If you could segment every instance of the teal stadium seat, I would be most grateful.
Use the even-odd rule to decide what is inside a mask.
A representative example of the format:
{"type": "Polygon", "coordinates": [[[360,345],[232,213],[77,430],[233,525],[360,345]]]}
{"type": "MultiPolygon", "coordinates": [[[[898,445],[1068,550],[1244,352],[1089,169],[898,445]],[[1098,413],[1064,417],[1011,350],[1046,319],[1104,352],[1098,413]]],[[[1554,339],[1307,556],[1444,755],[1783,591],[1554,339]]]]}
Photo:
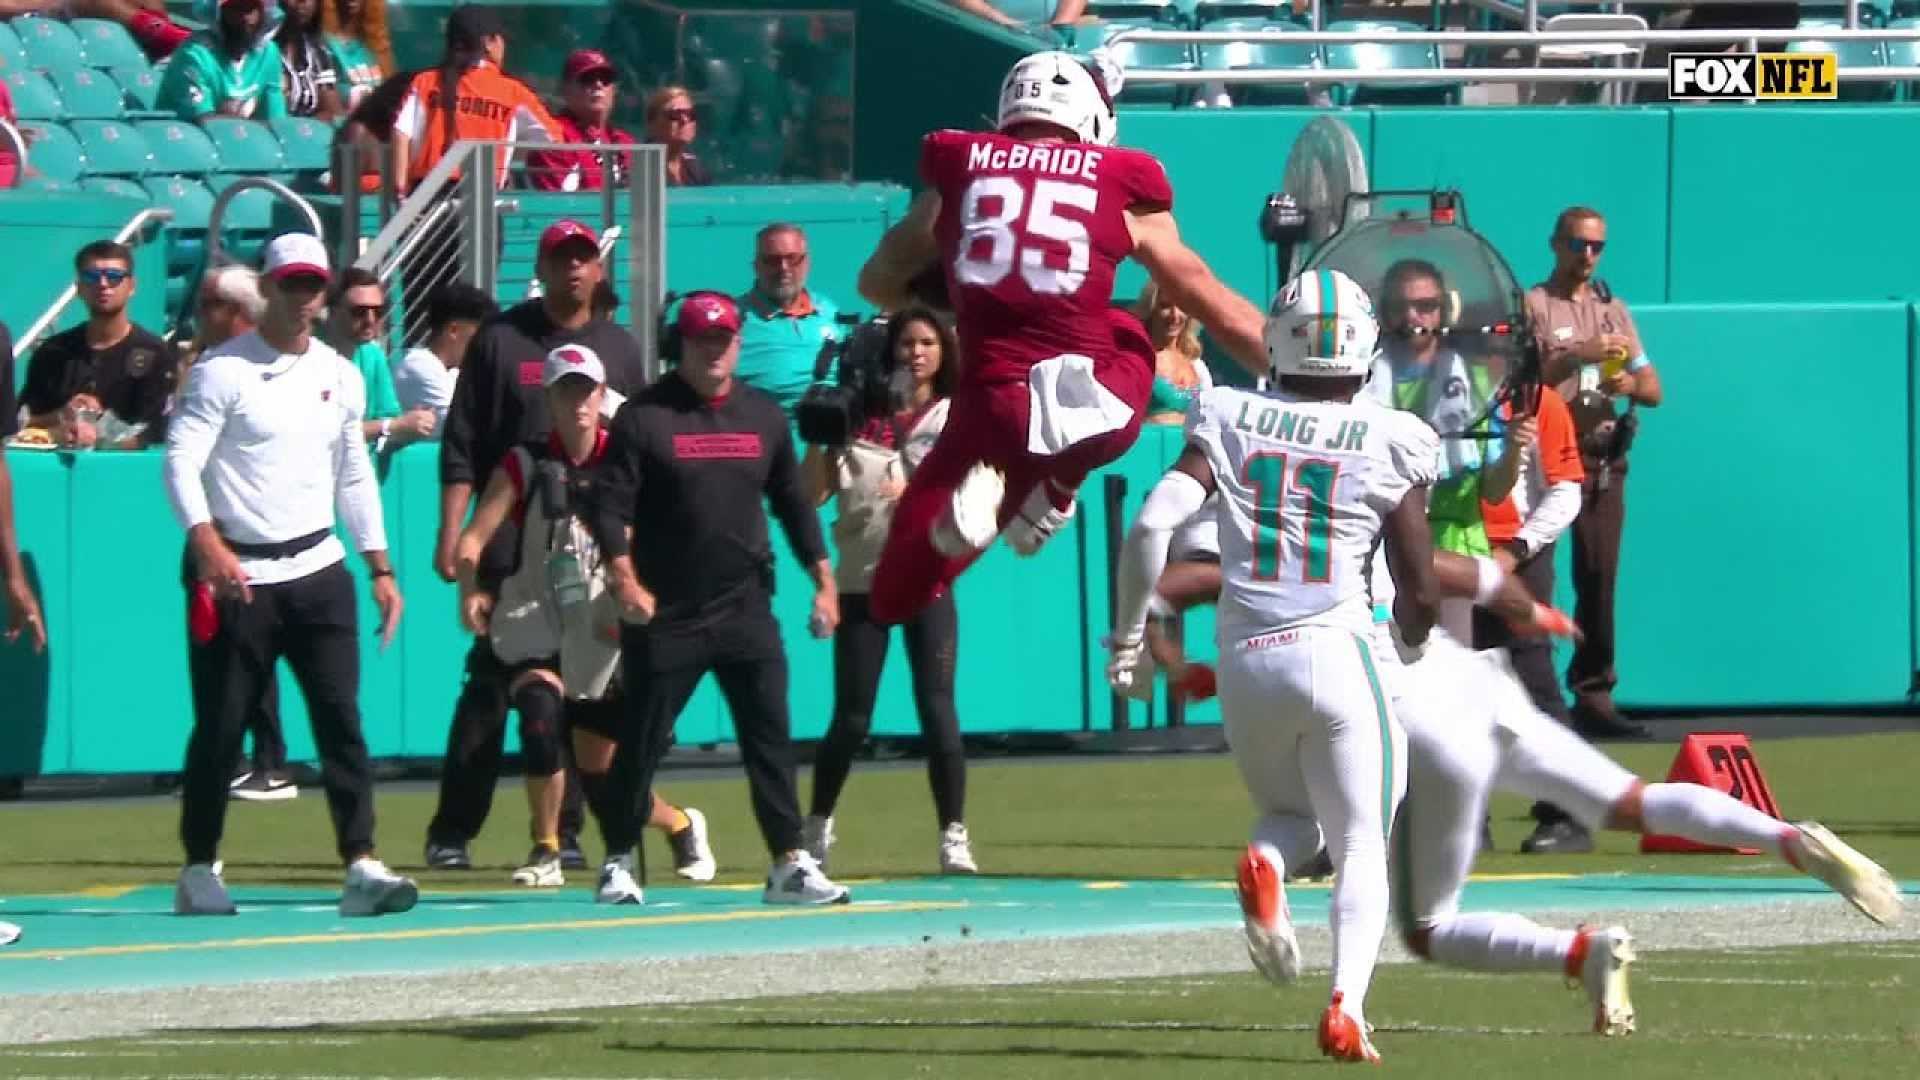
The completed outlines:
{"type": "MultiPolygon", "coordinates": [[[[203,234],[208,227],[214,195],[204,183],[195,179],[180,177],[150,177],[141,182],[141,186],[149,193],[156,204],[169,207],[173,211],[172,228],[178,232],[203,234]]],[[[178,265],[170,255],[170,265],[178,265]]]]}
{"type": "MultiPolygon", "coordinates": [[[[1177,25],[1185,21],[1186,13],[1176,0],[1095,0],[1087,7],[1087,14],[1105,20],[1123,20],[1177,25]]],[[[1075,48],[1082,47],[1076,35],[1075,48]]]]}
{"type": "Polygon", "coordinates": [[[208,117],[199,124],[211,140],[219,156],[219,168],[221,172],[286,179],[287,162],[279,141],[265,124],[236,117],[208,117]]]}
{"type": "MultiPolygon", "coordinates": [[[[1804,40],[1785,44],[1782,51],[1805,53],[1835,53],[1840,67],[1878,67],[1887,65],[1886,43],[1874,41],[1835,41],[1804,40]]],[[[1888,82],[1871,83],[1843,82],[1839,88],[1839,99],[1844,101],[1867,102],[1881,102],[1889,100],[1895,95],[1895,84],[1888,82]]],[[[1838,29],[1844,27],[1844,19],[1810,19],[1802,18],[1799,29],[1812,31],[1838,29]]]]}
{"type": "Polygon", "coordinates": [[[22,176],[14,190],[35,193],[53,193],[74,192],[80,190],[78,183],[57,181],[44,175],[22,176]]]}
{"type": "Polygon", "coordinates": [[[61,100],[65,117],[69,119],[119,119],[125,113],[125,96],[121,86],[104,71],[81,66],[47,72],[49,79],[61,100]]]}
{"type": "Polygon", "coordinates": [[[155,112],[159,79],[155,71],[144,63],[139,66],[123,66],[110,69],[108,73],[120,87],[125,97],[128,109],[132,111],[155,112]]]}
{"type": "Polygon", "coordinates": [[[86,65],[86,57],[79,38],[67,24],[56,19],[38,16],[26,16],[12,21],[32,66],[45,71],[62,71],[86,65]]]}
{"type": "MultiPolygon", "coordinates": [[[[1418,70],[1442,68],[1438,46],[1433,44],[1377,42],[1325,46],[1326,65],[1333,69],[1418,70]]],[[[1334,88],[1334,99],[1338,104],[1349,105],[1388,103],[1449,104],[1457,99],[1457,91],[1446,83],[1362,83],[1344,84],[1334,88]]],[[[1369,32],[1415,32],[1425,29],[1415,24],[1376,20],[1341,20],[1328,25],[1328,31],[1369,32]]]]}
{"type": "Polygon", "coordinates": [[[151,205],[152,197],[138,182],[122,177],[107,177],[89,176],[80,181],[79,186],[81,191],[124,198],[135,201],[143,205],[151,205]]]}
{"type": "Polygon", "coordinates": [[[23,121],[54,121],[63,118],[64,114],[59,96],[45,77],[31,70],[19,69],[8,74],[6,78],[17,118],[23,121]]]}
{"type": "Polygon", "coordinates": [[[107,120],[75,120],[68,125],[80,143],[84,156],[85,171],[88,176],[141,177],[151,171],[153,156],[145,140],[135,128],[123,122],[107,120]]]}
{"type": "Polygon", "coordinates": [[[1291,22],[1291,5],[1285,0],[1196,0],[1193,6],[1192,18],[1195,25],[1204,28],[1203,24],[1226,19],[1250,19],[1262,22],[1291,22]]]}
{"type": "Polygon", "coordinates": [[[20,38],[9,23],[0,22],[0,75],[9,74],[17,70],[31,70],[32,66],[20,38]]]}
{"type": "Polygon", "coordinates": [[[289,117],[270,121],[271,131],[280,142],[287,165],[306,179],[315,178],[331,167],[331,151],[335,130],[331,125],[310,117],[289,117]]]}
{"type": "MultiPolygon", "coordinates": [[[[1893,67],[1909,67],[1920,66],[1920,41],[1890,41],[1883,43],[1886,49],[1886,64],[1893,67]]],[[[1920,30],[1920,18],[1907,17],[1889,20],[1887,27],[1891,29],[1920,30]]],[[[1901,85],[1901,97],[1911,103],[1920,93],[1920,84],[1910,82],[1901,85]]]]}
{"type": "MultiPolygon", "coordinates": [[[[231,233],[258,234],[264,240],[264,234],[272,228],[275,196],[262,188],[251,188],[236,195],[222,211],[221,228],[223,236],[231,233]]],[[[209,175],[207,184],[217,197],[231,186],[256,174],[227,174],[209,175]]]]}
{"type": "Polygon", "coordinates": [[[125,27],[111,20],[83,18],[72,20],[69,25],[79,38],[88,64],[93,67],[105,69],[127,66],[148,66],[148,57],[125,27]]]}
{"type": "Polygon", "coordinates": [[[193,177],[203,177],[219,168],[219,156],[208,135],[198,126],[178,120],[154,120],[141,120],[134,125],[144,138],[153,156],[151,170],[154,174],[193,177]]]}
{"type": "Polygon", "coordinates": [[[29,142],[28,163],[30,168],[53,180],[70,185],[77,181],[84,171],[84,154],[80,143],[67,128],[51,123],[24,123],[19,126],[29,142]]]}
{"type": "MultiPolygon", "coordinates": [[[[1168,84],[1140,84],[1131,77],[1133,70],[1143,68],[1194,70],[1196,66],[1192,48],[1188,44],[1151,41],[1124,41],[1108,47],[1111,57],[1129,76],[1123,86],[1121,97],[1123,101],[1169,103],[1186,98],[1189,88],[1168,84]]],[[[1115,20],[1082,29],[1076,33],[1076,48],[1085,51],[1102,44],[1121,30],[1130,28],[1165,29],[1152,22],[1115,20]]]]}
{"type": "MultiPolygon", "coordinates": [[[[1320,66],[1317,46],[1244,41],[1217,44],[1209,43],[1199,45],[1200,68],[1209,71],[1311,69],[1320,66]]],[[[1309,93],[1306,84],[1229,84],[1228,88],[1236,105],[1303,105],[1308,103],[1309,93]]],[[[1296,24],[1267,22],[1256,19],[1225,19],[1203,24],[1201,29],[1208,31],[1260,31],[1299,32],[1296,24]]]]}

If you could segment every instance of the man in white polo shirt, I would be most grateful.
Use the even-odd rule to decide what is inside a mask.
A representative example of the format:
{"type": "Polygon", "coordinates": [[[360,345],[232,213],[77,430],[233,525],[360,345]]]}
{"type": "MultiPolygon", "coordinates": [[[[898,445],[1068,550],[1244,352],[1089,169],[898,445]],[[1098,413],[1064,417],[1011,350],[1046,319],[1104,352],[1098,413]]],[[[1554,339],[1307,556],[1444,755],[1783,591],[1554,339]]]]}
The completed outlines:
{"type": "Polygon", "coordinates": [[[356,599],[343,545],[333,532],[336,511],[371,573],[383,645],[391,641],[403,608],[385,538],[379,491],[361,431],[365,386],[355,366],[311,334],[330,279],[326,249],[314,235],[291,233],[274,238],[265,248],[261,285],[267,305],[256,329],[211,349],[195,366],[168,428],[166,465],[168,495],[188,538],[186,569],[194,725],[187,752],[181,830],[187,860],[175,893],[179,914],[234,914],[216,857],[228,801],[228,779],[249,715],[279,659],[286,658],[306,699],[340,853],[348,868],[340,908],[344,916],[408,911],[417,901],[418,887],[373,858],[374,816],[370,767],[358,706],[360,670],[356,599]]]}

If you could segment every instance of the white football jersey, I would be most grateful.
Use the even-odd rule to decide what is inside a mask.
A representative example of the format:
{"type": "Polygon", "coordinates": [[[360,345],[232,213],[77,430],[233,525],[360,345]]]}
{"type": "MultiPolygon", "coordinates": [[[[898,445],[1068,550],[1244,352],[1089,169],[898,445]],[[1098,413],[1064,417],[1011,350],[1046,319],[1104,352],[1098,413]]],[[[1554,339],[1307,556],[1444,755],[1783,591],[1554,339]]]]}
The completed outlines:
{"type": "Polygon", "coordinates": [[[1187,439],[1207,455],[1219,491],[1218,521],[1223,583],[1217,620],[1223,644],[1304,623],[1333,624],[1366,634],[1371,624],[1368,575],[1385,518],[1413,487],[1433,485],[1438,471],[1439,439],[1421,418],[1362,398],[1350,403],[1305,400],[1281,390],[1260,392],[1222,386],[1201,395],[1188,417],[1187,439]]]}

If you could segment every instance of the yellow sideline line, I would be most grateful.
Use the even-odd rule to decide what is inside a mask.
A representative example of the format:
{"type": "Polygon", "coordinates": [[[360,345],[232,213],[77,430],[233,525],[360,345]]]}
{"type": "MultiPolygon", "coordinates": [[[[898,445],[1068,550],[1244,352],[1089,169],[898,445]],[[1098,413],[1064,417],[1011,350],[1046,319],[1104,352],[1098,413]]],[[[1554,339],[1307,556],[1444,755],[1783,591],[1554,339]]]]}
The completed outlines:
{"type": "Polygon", "coordinates": [[[599,930],[640,926],[664,926],[958,909],[969,905],[961,902],[904,902],[782,910],[749,910],[729,912],[481,925],[390,931],[291,935],[190,942],[159,943],[0,952],[0,961],[83,958],[300,945],[423,940],[522,932],[574,930],[599,930]]]}

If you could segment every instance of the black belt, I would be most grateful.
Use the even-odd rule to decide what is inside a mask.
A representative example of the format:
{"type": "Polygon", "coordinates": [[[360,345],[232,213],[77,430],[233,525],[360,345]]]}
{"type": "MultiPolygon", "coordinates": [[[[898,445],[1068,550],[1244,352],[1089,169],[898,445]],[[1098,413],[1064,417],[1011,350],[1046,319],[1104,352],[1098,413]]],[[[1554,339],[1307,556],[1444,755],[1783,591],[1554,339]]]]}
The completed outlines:
{"type": "Polygon", "coordinates": [[[257,559],[281,559],[293,557],[320,544],[331,535],[331,529],[323,529],[312,533],[285,541],[259,544],[243,543],[227,539],[227,546],[237,557],[257,559]]]}

